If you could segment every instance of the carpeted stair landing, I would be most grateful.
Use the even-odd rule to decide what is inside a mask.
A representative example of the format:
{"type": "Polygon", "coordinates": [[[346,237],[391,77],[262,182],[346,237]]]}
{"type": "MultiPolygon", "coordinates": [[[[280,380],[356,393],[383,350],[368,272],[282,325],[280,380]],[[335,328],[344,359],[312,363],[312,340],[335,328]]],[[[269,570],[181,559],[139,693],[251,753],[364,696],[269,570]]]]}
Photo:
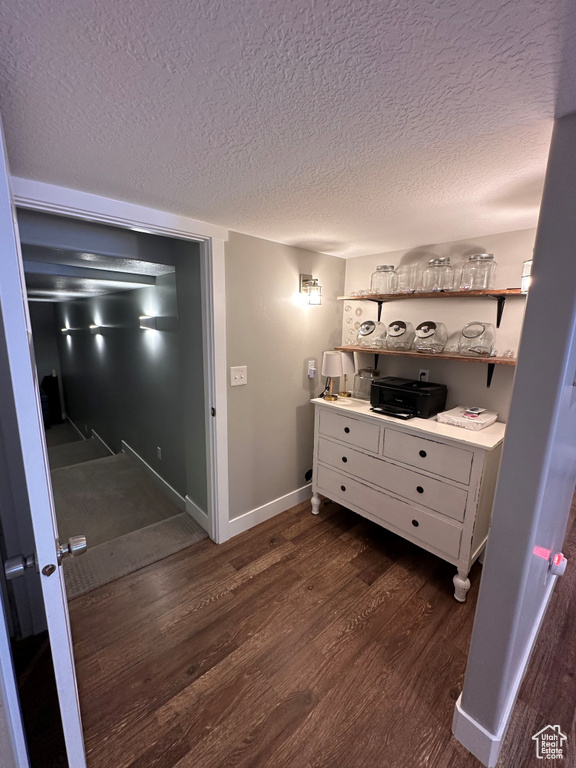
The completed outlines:
{"type": "MultiPolygon", "coordinates": [[[[51,473],[60,542],[66,542],[71,535],[85,535],[89,550],[77,559],[68,558],[64,560],[64,573],[69,600],[179,551],[206,537],[206,533],[187,513],[183,513],[167,496],[152,483],[136,462],[128,455],[122,453],[55,469],[51,473]]],[[[73,445],[82,446],[93,441],[86,440],[73,445]]]]}
{"type": "Polygon", "coordinates": [[[48,448],[48,454],[50,469],[53,470],[82,463],[93,460],[110,456],[111,454],[101,441],[94,438],[56,445],[48,448]]]}

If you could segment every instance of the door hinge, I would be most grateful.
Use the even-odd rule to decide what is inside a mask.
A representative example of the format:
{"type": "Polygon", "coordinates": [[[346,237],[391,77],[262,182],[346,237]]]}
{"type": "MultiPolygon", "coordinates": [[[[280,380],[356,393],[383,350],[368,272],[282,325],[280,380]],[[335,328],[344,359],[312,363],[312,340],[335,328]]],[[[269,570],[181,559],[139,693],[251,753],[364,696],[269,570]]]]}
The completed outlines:
{"type": "Polygon", "coordinates": [[[211,409],[211,416],[214,417],[216,416],[216,410],[213,406],[211,409]]]}

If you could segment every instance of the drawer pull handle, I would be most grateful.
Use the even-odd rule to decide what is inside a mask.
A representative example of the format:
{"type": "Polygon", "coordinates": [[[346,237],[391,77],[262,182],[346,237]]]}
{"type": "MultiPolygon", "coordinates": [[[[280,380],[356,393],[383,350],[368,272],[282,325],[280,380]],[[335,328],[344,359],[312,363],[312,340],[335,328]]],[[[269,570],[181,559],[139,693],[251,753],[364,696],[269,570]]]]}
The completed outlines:
{"type": "Polygon", "coordinates": [[[342,485],[341,484],[341,489],[344,493],[346,490],[346,486],[342,485]]]}
{"type": "Polygon", "coordinates": [[[344,431],[346,434],[350,433],[350,428],[345,426],[344,431]]]}
{"type": "Polygon", "coordinates": [[[425,458],[426,458],[427,454],[428,453],[424,450],[420,450],[419,453],[420,457],[425,458]]]}
{"type": "Polygon", "coordinates": [[[422,486],[417,486],[416,491],[421,494],[424,493],[424,490],[422,486]]]}
{"type": "Polygon", "coordinates": [[[347,463],[348,460],[347,457],[343,456],[345,457],[342,457],[342,462],[347,463]]]}
{"type": "Polygon", "coordinates": [[[419,522],[416,520],[414,519],[411,521],[413,526],[417,527],[419,526],[419,522]]]}

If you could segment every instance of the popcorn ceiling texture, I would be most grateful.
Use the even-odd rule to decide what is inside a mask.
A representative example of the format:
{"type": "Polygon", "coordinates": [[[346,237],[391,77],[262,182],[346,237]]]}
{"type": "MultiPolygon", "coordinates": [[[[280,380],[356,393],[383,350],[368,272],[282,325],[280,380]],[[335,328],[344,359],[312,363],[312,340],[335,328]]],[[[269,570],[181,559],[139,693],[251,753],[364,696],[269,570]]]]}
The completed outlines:
{"type": "Polygon", "coordinates": [[[553,116],[576,109],[573,38],[576,27],[559,0],[265,0],[19,0],[0,1],[0,102],[13,174],[166,209],[258,236],[346,257],[535,226],[553,116]]]}

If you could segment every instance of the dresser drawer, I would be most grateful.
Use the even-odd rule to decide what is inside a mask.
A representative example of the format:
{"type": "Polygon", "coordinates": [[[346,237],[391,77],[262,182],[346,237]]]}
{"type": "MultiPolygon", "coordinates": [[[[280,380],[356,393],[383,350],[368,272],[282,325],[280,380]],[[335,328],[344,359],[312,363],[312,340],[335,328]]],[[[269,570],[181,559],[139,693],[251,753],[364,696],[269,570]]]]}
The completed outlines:
{"type": "Polygon", "coordinates": [[[391,429],[385,429],[383,455],[413,466],[419,469],[423,469],[458,482],[469,483],[473,455],[472,451],[447,445],[427,439],[405,434],[391,429]]]}
{"type": "Polygon", "coordinates": [[[359,479],[367,481],[410,500],[420,505],[441,513],[459,521],[463,521],[467,502],[467,491],[447,484],[445,481],[437,480],[391,463],[379,458],[369,456],[351,448],[320,437],[318,445],[318,460],[359,479]]]}
{"type": "Polygon", "coordinates": [[[389,525],[418,543],[429,546],[453,558],[457,558],[459,554],[461,534],[462,530],[460,525],[438,517],[432,513],[417,509],[407,503],[391,497],[380,491],[368,487],[334,470],[319,465],[316,482],[320,492],[324,491],[330,498],[337,498],[344,506],[348,503],[374,515],[384,526],[389,525]]]}
{"type": "Polygon", "coordinates": [[[319,430],[320,434],[337,439],[345,443],[377,453],[378,453],[380,445],[380,426],[376,424],[371,424],[333,412],[322,410],[320,412],[319,430]]]}

